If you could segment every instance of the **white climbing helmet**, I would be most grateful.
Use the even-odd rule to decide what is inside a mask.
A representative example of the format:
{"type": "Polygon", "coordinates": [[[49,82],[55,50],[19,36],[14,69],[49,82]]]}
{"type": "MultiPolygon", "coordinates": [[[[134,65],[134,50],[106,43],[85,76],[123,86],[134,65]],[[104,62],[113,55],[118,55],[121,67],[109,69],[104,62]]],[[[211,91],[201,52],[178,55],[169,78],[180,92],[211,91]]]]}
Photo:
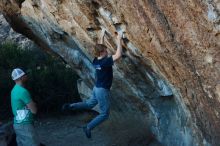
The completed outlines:
{"type": "Polygon", "coordinates": [[[13,69],[12,74],[11,73],[12,80],[16,80],[20,78],[25,75],[25,73],[22,69],[18,68],[14,68],[16,69],[13,69]]]}

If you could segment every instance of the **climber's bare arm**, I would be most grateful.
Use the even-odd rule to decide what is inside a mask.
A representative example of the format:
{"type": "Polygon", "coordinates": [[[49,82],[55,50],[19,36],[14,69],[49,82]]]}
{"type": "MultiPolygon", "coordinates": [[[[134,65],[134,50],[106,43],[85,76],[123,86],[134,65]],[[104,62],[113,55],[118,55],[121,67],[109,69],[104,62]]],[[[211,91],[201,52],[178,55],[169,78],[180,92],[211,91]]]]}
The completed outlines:
{"type": "MultiPolygon", "coordinates": [[[[121,59],[122,53],[122,41],[121,43],[122,34],[120,34],[116,32],[117,38],[116,42],[117,44],[117,49],[115,54],[113,56],[112,54],[113,61],[115,61],[119,59],[120,57],[121,59]]],[[[104,38],[106,31],[105,29],[102,29],[101,33],[99,37],[98,42],[100,44],[104,44],[104,38]]]]}
{"type": "Polygon", "coordinates": [[[117,45],[117,49],[115,54],[113,56],[112,54],[113,60],[114,61],[115,61],[119,59],[120,57],[121,59],[122,53],[122,44],[121,40],[122,36],[121,35],[117,33],[117,40],[116,41],[117,45]]]}
{"type": "Polygon", "coordinates": [[[107,30],[103,29],[102,29],[101,33],[98,39],[98,44],[104,44],[104,40],[105,32],[107,30]]]}

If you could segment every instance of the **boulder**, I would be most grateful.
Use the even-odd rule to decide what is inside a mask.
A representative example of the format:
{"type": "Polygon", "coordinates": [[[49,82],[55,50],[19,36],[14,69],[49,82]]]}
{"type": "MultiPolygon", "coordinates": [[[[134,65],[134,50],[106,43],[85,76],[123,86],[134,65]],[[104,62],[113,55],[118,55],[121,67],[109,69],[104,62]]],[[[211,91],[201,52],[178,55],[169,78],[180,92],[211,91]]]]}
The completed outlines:
{"type": "Polygon", "coordinates": [[[164,145],[193,146],[191,145],[207,146],[211,145],[216,146],[220,143],[220,54],[220,17],[219,13],[220,9],[218,0],[209,1],[189,0],[191,1],[177,0],[105,0],[24,0],[0,0],[0,10],[8,22],[14,30],[26,36],[37,44],[44,50],[65,59],[81,78],[86,85],[91,90],[94,84],[95,76],[95,71],[91,63],[94,56],[92,53],[93,47],[97,40],[103,27],[107,32],[104,41],[108,47],[108,51],[112,54],[116,51],[116,41],[115,32],[124,32],[123,47],[123,58],[114,64],[114,79],[111,91],[112,96],[111,99],[112,104],[111,112],[112,120],[117,121],[122,118],[137,119],[143,123],[142,127],[146,127],[144,120],[150,123],[150,129],[158,140],[164,145]]]}

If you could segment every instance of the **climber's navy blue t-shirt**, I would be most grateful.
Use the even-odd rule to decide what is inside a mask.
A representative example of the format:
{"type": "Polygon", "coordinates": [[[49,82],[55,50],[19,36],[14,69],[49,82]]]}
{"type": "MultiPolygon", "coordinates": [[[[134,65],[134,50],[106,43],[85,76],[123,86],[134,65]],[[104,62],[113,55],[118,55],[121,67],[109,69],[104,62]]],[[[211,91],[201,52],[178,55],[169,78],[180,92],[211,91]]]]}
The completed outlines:
{"type": "Polygon", "coordinates": [[[93,64],[96,70],[96,81],[95,86],[97,87],[101,87],[106,89],[110,89],[110,88],[112,84],[113,75],[113,71],[112,67],[114,63],[113,60],[112,56],[108,57],[108,56],[105,57],[101,59],[97,59],[96,57],[93,61],[93,64]]]}

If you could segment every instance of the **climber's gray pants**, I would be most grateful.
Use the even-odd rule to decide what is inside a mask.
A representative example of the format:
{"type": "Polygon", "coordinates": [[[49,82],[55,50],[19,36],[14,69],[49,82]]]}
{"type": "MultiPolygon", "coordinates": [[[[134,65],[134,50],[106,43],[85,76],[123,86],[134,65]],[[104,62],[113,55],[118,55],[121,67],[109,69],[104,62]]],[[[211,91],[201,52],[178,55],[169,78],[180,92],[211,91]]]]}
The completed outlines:
{"type": "Polygon", "coordinates": [[[95,105],[99,104],[100,112],[101,113],[92,120],[92,121],[87,124],[87,128],[91,130],[95,127],[100,124],[107,119],[108,119],[109,115],[109,111],[110,105],[109,98],[110,94],[108,93],[111,92],[107,89],[94,87],[93,90],[92,95],[88,100],[84,102],[80,102],[71,104],[71,107],[74,109],[92,109],[95,105]]]}

